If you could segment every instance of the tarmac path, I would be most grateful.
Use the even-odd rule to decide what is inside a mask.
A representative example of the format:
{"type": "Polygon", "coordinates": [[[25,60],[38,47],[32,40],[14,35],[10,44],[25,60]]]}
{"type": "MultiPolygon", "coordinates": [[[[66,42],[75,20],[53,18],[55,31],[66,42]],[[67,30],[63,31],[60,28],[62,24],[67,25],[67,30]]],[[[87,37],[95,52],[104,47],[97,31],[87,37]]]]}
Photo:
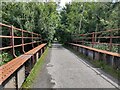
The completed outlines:
{"type": "Polygon", "coordinates": [[[99,75],[99,73],[97,73],[92,69],[84,63],[83,63],[81,59],[79,58],[74,54],[68,50],[61,46],[63,45],[60,44],[53,44],[48,56],[46,59],[46,61],[45,65],[44,65],[42,70],[40,71],[40,75],[38,75],[38,77],[35,81],[33,85],[33,88],[116,88],[113,85],[99,75]]]}

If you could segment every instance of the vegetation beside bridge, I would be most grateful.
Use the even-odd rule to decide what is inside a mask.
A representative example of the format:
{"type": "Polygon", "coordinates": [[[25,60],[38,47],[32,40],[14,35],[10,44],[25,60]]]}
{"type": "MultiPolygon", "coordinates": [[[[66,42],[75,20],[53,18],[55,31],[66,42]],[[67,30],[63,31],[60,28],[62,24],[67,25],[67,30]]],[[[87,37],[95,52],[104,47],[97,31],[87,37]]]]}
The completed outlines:
{"type": "MultiPolygon", "coordinates": [[[[104,31],[110,29],[115,29],[120,28],[120,23],[119,10],[120,6],[119,2],[111,3],[113,2],[99,3],[88,3],[90,2],[85,3],[77,2],[79,3],[73,2],[69,3],[71,4],[66,4],[64,8],[61,8],[63,9],[59,11],[55,10],[58,8],[55,2],[45,2],[47,3],[39,2],[2,2],[2,23],[4,23],[8,25],[12,25],[18,28],[19,28],[37,33],[42,35],[43,41],[46,41],[50,43],[55,39],[62,43],[70,42],[77,38],[77,39],[81,39],[75,34],[91,33],[92,32],[104,31]]],[[[11,60],[12,58],[12,56],[10,52],[8,51],[3,51],[1,55],[0,56],[3,60],[3,62],[1,62],[1,65],[11,60]]],[[[10,42],[8,39],[4,38],[2,40],[2,46],[6,46],[10,44],[10,42]]],[[[105,50],[108,48],[108,45],[96,45],[93,47],[105,50]]],[[[7,36],[8,34],[9,36],[9,30],[3,27],[2,30],[2,34],[7,36]]],[[[17,32],[14,32],[16,36],[20,36],[21,33],[19,31],[15,31],[17,32]]],[[[119,37],[117,41],[113,39],[113,43],[114,42],[119,44],[120,42],[119,37]]],[[[113,50],[114,51],[118,50],[118,52],[120,52],[118,47],[114,47],[113,50]]],[[[16,53],[18,56],[22,54],[18,49],[16,53]]],[[[20,43],[18,39],[15,39],[16,44],[20,43]]],[[[120,35],[120,32],[117,32],[113,35],[120,35]]],[[[103,33],[104,35],[108,35],[110,33],[103,33]]],[[[107,39],[106,38],[104,42],[106,42],[109,40],[107,39]]],[[[25,36],[30,36],[26,34],[25,36]]],[[[27,38],[26,41],[29,41],[27,38]]]]}

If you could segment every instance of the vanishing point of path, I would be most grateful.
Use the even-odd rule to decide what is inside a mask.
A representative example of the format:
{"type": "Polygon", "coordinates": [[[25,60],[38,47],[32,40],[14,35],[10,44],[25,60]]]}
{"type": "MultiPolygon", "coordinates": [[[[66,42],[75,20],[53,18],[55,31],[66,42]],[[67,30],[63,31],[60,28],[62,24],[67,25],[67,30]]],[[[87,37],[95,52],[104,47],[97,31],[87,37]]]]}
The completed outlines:
{"type": "Polygon", "coordinates": [[[40,72],[32,86],[34,88],[116,88],[113,85],[103,78],[97,73],[92,69],[84,63],[83,62],[83,61],[74,54],[68,50],[61,46],[63,45],[59,44],[53,44],[49,51],[49,53],[45,61],[45,63],[40,71],[40,72]]]}

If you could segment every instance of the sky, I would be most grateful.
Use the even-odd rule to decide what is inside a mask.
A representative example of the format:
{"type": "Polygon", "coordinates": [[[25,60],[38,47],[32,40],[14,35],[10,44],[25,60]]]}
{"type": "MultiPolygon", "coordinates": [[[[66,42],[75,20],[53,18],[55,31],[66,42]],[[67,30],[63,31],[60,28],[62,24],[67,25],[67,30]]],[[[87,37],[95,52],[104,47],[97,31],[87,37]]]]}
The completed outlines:
{"type": "Polygon", "coordinates": [[[61,7],[65,6],[65,3],[68,3],[72,0],[61,0],[60,6],[63,6],[61,7]]]}

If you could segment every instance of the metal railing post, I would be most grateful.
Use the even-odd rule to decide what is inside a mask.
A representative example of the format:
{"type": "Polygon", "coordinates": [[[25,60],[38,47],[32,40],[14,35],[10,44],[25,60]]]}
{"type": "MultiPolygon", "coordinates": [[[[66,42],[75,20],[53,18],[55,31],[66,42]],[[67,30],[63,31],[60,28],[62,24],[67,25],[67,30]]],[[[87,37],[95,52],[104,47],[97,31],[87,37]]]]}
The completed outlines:
{"type": "Polygon", "coordinates": [[[112,49],[112,32],[110,32],[110,38],[109,47],[109,51],[113,50],[112,49]]]}
{"type": "Polygon", "coordinates": [[[14,33],[13,24],[11,27],[11,33],[12,39],[11,40],[12,48],[12,52],[14,57],[17,57],[15,53],[14,42],[14,33]]]}
{"type": "Polygon", "coordinates": [[[83,42],[84,38],[83,40],[84,37],[84,34],[82,34],[82,45],[84,45],[84,40],[83,42]]]}
{"type": "MultiPolygon", "coordinates": [[[[37,41],[39,41],[39,35],[37,35],[37,41]]],[[[39,42],[37,42],[37,45],[39,45],[39,42]]]]}
{"type": "Polygon", "coordinates": [[[34,48],[33,36],[33,32],[32,35],[32,47],[34,48]]]}
{"type": "Polygon", "coordinates": [[[41,39],[40,45],[43,41],[42,40],[42,36],[40,36],[40,41],[41,39]]]}
{"type": "Polygon", "coordinates": [[[95,37],[95,33],[93,31],[92,36],[92,47],[94,47],[95,37]]]}
{"type": "Polygon", "coordinates": [[[22,31],[22,49],[23,53],[25,53],[24,46],[24,37],[23,39],[24,35],[23,30],[22,31]]]}

